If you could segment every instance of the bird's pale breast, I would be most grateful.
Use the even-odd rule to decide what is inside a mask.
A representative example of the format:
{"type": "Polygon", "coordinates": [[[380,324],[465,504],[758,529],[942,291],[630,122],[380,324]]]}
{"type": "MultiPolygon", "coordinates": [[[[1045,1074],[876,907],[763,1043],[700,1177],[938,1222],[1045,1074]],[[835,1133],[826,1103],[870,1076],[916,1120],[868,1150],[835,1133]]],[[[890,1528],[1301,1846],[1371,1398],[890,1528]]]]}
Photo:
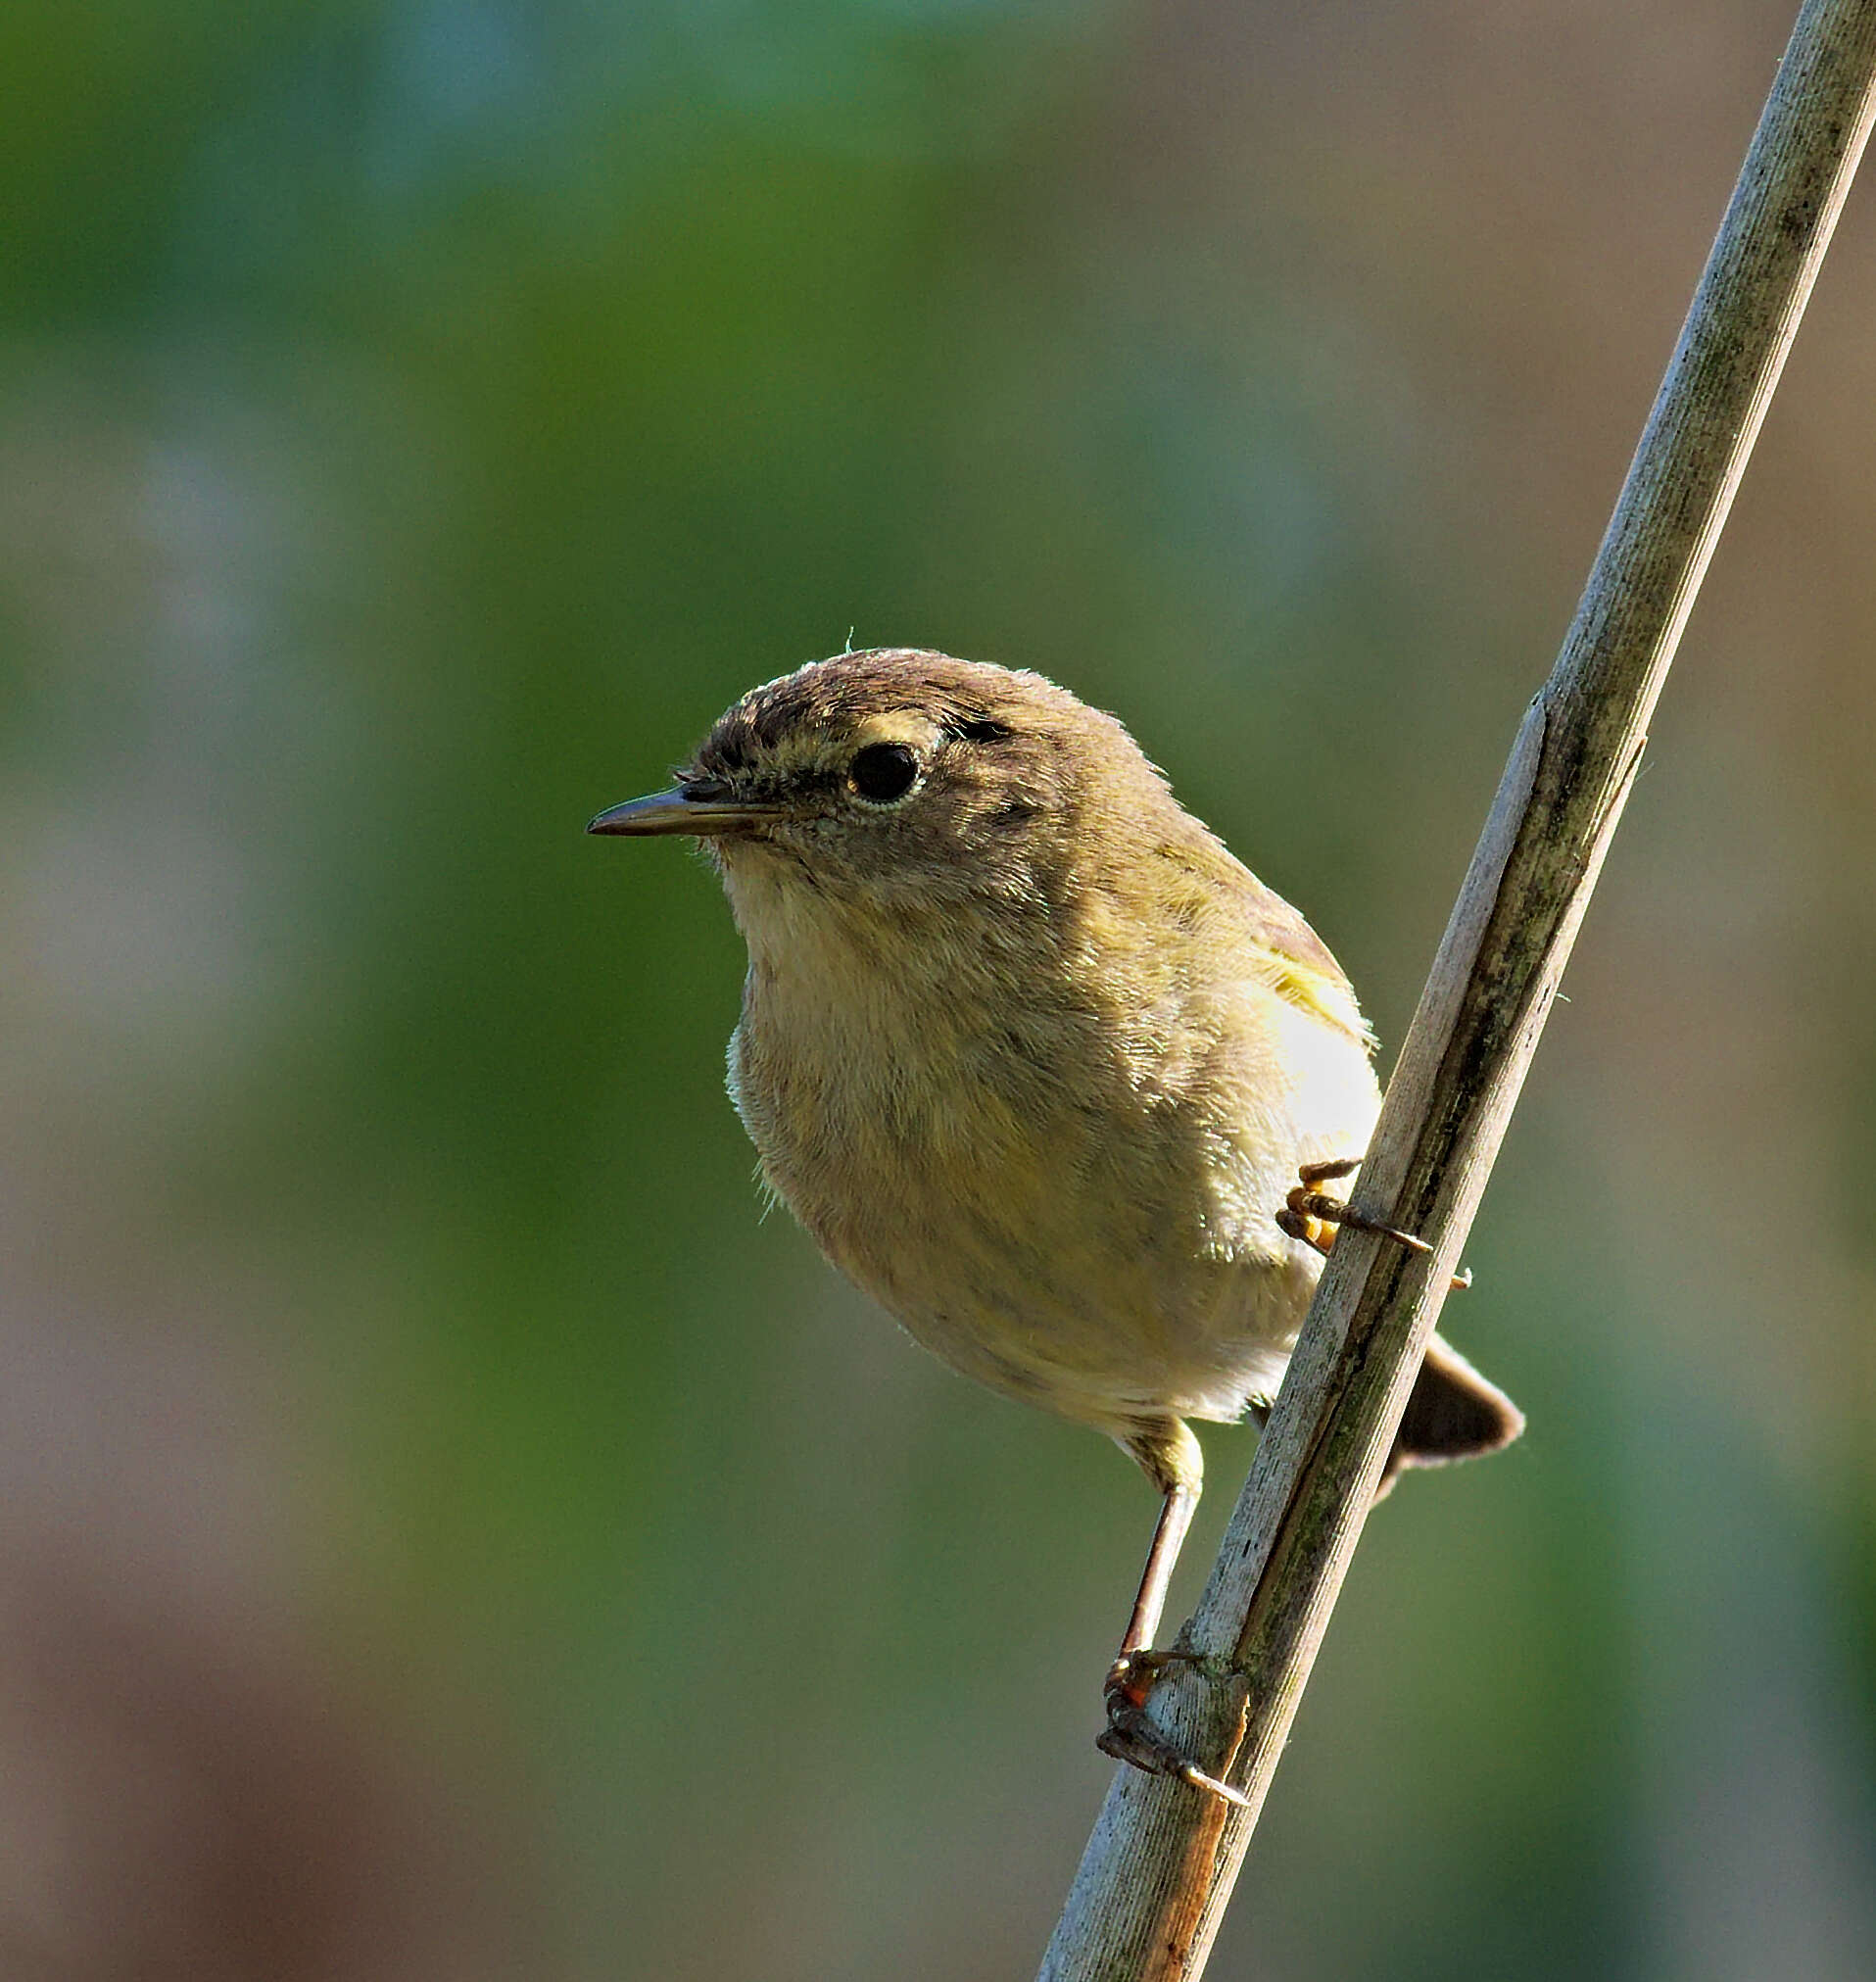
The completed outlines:
{"type": "Polygon", "coordinates": [[[731,1088],[772,1185],[832,1259],[939,1356],[987,1384],[1118,1433],[1146,1416],[1235,1417],[1250,1397],[1274,1394],[1321,1264],[1280,1232],[1273,1219],[1301,1162],[1362,1153],[1378,1096],[1365,1045],[1252,972],[1183,971],[1147,945],[1139,968],[1081,968],[1065,953],[1044,970],[1006,929],[882,932],[759,870],[732,877],[732,894],[752,954],[743,1018],[731,1046],[731,1088]]]}

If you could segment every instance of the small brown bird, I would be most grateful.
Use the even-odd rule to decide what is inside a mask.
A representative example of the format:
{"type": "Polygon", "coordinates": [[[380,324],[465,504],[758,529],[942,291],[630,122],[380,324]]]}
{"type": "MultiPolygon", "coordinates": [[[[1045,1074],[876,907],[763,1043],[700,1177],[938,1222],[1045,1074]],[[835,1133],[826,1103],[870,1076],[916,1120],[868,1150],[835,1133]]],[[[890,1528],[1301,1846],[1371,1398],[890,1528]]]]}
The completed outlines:
{"type": "MultiPolygon", "coordinates": [[[[1300,1171],[1330,1175],[1365,1151],[1379,1104],[1371,1036],[1344,973],[1305,921],[1181,807],[1123,726],[1041,677],[912,649],[844,653],[751,691],[721,717],[672,790],[600,813],[594,834],[696,834],[712,854],[749,952],[741,1019],[730,1044],[730,1090],[773,1187],[835,1264],[939,1356],[983,1383],[1105,1431],[1136,1460],[1164,1502],[1116,1669],[1149,1643],[1202,1481],[1202,1452],[1184,1421],[1263,1416],[1275,1394],[1322,1266],[1317,1233],[1285,1206],[1300,1171]]],[[[1523,1427],[1512,1402],[1435,1336],[1409,1403],[1387,1473],[1494,1451],[1523,1427]]]]}

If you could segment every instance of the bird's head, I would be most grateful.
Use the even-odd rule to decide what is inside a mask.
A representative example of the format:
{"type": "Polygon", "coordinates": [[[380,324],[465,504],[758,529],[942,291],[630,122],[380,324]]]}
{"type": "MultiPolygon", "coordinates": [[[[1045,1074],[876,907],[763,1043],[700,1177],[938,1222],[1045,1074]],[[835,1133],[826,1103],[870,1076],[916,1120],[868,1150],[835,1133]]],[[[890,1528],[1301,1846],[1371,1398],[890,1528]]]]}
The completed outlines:
{"type": "Polygon", "coordinates": [[[918,650],[892,649],[845,653],[808,665],[746,695],[719,719],[670,790],[602,811],[587,829],[597,834],[697,836],[717,861],[741,913],[754,891],[808,889],[849,906],[868,902],[907,913],[976,903],[1016,908],[1049,904],[1116,834],[1123,843],[1166,815],[1179,817],[1163,781],[1120,724],[1040,677],[918,650]]]}

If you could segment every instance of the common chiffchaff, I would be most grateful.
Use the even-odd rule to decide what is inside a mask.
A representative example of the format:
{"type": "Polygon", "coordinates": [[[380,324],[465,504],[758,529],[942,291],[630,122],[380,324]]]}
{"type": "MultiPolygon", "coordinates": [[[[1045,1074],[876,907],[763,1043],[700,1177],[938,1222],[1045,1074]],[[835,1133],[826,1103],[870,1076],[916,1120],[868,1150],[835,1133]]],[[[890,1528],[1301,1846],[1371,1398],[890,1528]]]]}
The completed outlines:
{"type": "MultiPolygon", "coordinates": [[[[1105,1431],[1138,1462],[1164,1501],[1122,1658],[1149,1643],[1202,1478],[1202,1452],[1184,1422],[1262,1414],[1275,1394],[1322,1266],[1320,1251],[1278,1220],[1301,1167],[1360,1158],[1379,1108],[1371,1038],[1343,971],[1304,920],[1186,812],[1121,724],[1039,676],[906,649],[841,653],[751,691],[719,719],[673,789],[599,814],[595,834],[699,836],[718,868],[750,957],[728,1084],[771,1185],[834,1263],[939,1356],[983,1383],[1105,1431]]],[[[1515,1406],[1436,1336],[1413,1392],[1388,1471],[1495,1450],[1522,1428],[1515,1406]]]]}

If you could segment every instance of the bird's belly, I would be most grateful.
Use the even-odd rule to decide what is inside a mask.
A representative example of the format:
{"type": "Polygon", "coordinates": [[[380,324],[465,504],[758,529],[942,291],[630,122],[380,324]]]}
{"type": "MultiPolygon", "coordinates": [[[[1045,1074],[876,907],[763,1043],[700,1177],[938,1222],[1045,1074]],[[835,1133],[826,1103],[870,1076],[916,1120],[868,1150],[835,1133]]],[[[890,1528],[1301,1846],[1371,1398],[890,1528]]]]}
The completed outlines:
{"type": "Polygon", "coordinates": [[[1321,1267],[1317,1256],[1280,1233],[1273,1219],[1299,1156],[1323,1153],[1298,1132],[1263,1171],[1174,1106],[1123,1091],[1068,1098],[1044,1081],[1026,1093],[1020,1078],[967,1078],[959,1067],[907,1069],[903,1050],[870,1063],[864,1037],[849,1039],[838,1063],[820,1067],[798,1047],[763,1051],[745,1024],[732,1045],[732,1092],[761,1154],[768,1181],[833,1260],[933,1352],[986,1385],[1110,1431],[1168,1415],[1234,1419],[1249,1398],[1274,1395],[1321,1267]]]}
{"type": "Polygon", "coordinates": [[[914,1336],[961,1371],[1004,1392],[1119,1434],[1140,1422],[1174,1416],[1232,1421],[1251,1398],[1275,1396],[1317,1277],[1314,1261],[1185,1259],[1126,1271],[1096,1248],[1060,1256],[1047,1282],[996,1274],[991,1247],[983,1249],[991,1267],[985,1279],[952,1281],[944,1298],[900,1286],[875,1289],[914,1336]]]}

